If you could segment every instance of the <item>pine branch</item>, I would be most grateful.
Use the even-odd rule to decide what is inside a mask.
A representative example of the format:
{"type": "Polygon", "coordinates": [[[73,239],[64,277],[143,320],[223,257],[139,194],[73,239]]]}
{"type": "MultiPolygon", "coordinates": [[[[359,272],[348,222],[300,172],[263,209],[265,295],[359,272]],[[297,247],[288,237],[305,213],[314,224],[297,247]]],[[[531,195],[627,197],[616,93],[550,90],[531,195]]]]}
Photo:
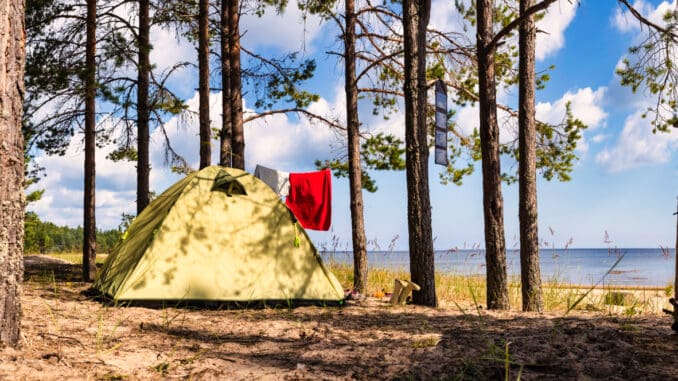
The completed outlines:
{"type": "Polygon", "coordinates": [[[339,124],[338,121],[332,121],[327,118],[309,111],[305,109],[301,108],[290,108],[288,109],[271,110],[256,114],[250,117],[244,118],[243,123],[246,123],[265,117],[278,114],[297,113],[305,115],[308,118],[312,120],[316,120],[320,121],[333,128],[340,129],[338,130],[346,131],[346,127],[339,124]]]}
{"type": "MultiPolygon", "coordinates": [[[[617,0],[621,3],[626,6],[630,13],[639,21],[643,24],[651,28],[660,33],[670,36],[674,40],[678,40],[678,34],[671,30],[665,28],[651,21],[645,17],[637,10],[633,6],[629,4],[628,0],[617,0]]],[[[678,9],[675,11],[678,12],[678,9]]]]}
{"type": "Polygon", "coordinates": [[[529,8],[522,14],[507,25],[499,31],[485,48],[489,52],[494,51],[502,39],[509,33],[513,30],[526,19],[530,17],[536,13],[546,9],[553,3],[557,0],[545,0],[529,8]]]}

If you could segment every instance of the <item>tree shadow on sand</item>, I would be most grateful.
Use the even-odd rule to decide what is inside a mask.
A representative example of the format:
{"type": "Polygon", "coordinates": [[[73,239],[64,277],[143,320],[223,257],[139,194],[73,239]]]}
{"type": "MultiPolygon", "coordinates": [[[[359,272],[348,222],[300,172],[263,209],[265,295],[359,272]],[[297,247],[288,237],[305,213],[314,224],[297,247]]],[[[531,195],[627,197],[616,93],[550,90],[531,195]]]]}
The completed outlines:
{"type": "MultiPolygon", "coordinates": [[[[24,281],[43,282],[55,281],[58,282],[83,282],[83,272],[82,265],[70,263],[65,261],[44,256],[29,255],[24,257],[24,281]]],[[[98,265],[99,269],[102,266],[98,265]]]]}
{"type": "MultiPolygon", "coordinates": [[[[526,380],[596,379],[615,380],[638,379],[675,379],[678,366],[678,336],[671,334],[669,318],[654,316],[621,317],[596,314],[563,317],[484,312],[473,314],[459,310],[425,309],[414,307],[391,307],[385,304],[372,302],[339,308],[309,307],[282,309],[172,309],[175,305],[167,304],[168,312],[156,312],[156,322],[130,311],[126,322],[133,334],[166,339],[153,341],[158,351],[168,353],[175,351],[177,345],[204,348],[204,358],[295,373],[302,369],[309,378],[406,379],[504,379],[508,368],[511,380],[519,375],[526,380]],[[177,319],[163,323],[162,313],[177,319]]],[[[44,283],[46,293],[56,284],[81,281],[80,265],[51,262],[32,263],[28,261],[25,267],[26,279],[44,283]]],[[[85,300],[76,288],[59,286],[58,298],[66,301],[85,300]]]]}
{"type": "Polygon", "coordinates": [[[504,379],[508,370],[511,380],[519,376],[523,379],[555,380],[570,379],[673,379],[678,365],[678,337],[670,335],[669,325],[658,325],[656,317],[646,320],[642,318],[630,319],[598,316],[584,317],[550,318],[538,316],[498,317],[486,315],[482,317],[457,314],[432,314],[378,307],[357,312],[350,307],[346,309],[301,309],[272,313],[268,311],[247,311],[247,320],[261,323],[262,332],[233,333],[227,329],[222,332],[217,328],[208,329],[185,326],[167,329],[159,326],[145,327],[171,337],[210,346],[208,358],[251,363],[284,371],[295,371],[301,363],[311,376],[392,379],[504,379]],[[274,320],[295,328],[286,329],[284,334],[271,333],[264,328],[274,320]]]}

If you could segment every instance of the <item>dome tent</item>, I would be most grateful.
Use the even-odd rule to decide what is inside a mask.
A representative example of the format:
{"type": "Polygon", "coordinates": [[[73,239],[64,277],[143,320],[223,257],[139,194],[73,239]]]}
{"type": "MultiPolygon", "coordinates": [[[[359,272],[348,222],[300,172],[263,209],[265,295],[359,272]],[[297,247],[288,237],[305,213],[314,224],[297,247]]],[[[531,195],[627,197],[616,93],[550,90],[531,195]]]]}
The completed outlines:
{"type": "Polygon", "coordinates": [[[269,186],[248,173],[237,169],[211,166],[191,174],[174,184],[152,202],[133,222],[125,234],[125,238],[108,256],[94,285],[102,293],[116,300],[160,301],[165,300],[246,302],[259,301],[299,301],[340,302],[344,296],[341,286],[333,274],[325,268],[319,255],[306,233],[286,206],[269,186]]]}

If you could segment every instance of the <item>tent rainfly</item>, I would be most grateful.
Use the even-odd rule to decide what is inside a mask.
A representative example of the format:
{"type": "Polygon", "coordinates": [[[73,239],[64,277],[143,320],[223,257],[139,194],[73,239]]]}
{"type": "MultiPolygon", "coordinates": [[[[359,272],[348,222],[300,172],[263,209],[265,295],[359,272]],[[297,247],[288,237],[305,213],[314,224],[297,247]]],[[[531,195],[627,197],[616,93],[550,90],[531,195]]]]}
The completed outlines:
{"type": "Polygon", "coordinates": [[[189,175],[172,186],[159,196],[133,221],[123,239],[109,255],[94,285],[100,292],[116,300],[160,301],[166,300],[244,302],[259,301],[294,301],[339,302],[344,298],[342,287],[333,274],[325,268],[317,251],[306,233],[286,206],[269,186],[249,173],[236,169],[212,166],[189,175]]]}

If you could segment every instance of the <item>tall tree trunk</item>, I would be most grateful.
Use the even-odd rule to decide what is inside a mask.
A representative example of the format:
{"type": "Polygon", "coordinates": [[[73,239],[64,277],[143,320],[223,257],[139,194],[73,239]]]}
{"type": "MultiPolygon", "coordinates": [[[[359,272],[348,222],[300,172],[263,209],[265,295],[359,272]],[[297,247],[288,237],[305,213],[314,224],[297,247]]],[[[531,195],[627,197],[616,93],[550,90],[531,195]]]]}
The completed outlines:
{"type": "Polygon", "coordinates": [[[493,37],[493,0],[477,0],[477,45],[479,85],[479,122],[480,130],[482,162],[484,223],[486,258],[487,284],[487,309],[509,309],[509,304],[507,284],[506,259],[503,214],[503,199],[501,191],[501,176],[499,142],[499,130],[497,120],[496,89],[494,62],[494,50],[487,48],[493,37]]]}
{"type": "Polygon", "coordinates": [[[220,166],[232,167],[231,159],[232,153],[231,143],[232,141],[232,125],[231,121],[232,115],[231,85],[230,58],[230,20],[229,7],[230,1],[226,0],[221,0],[220,28],[221,68],[222,90],[222,127],[220,133],[220,166]]]}
{"type": "Polygon", "coordinates": [[[345,0],[345,9],[346,24],[345,31],[345,81],[348,142],[350,201],[352,228],[352,237],[354,264],[354,289],[361,293],[365,292],[367,285],[367,261],[362,188],[362,170],[361,166],[358,106],[358,90],[356,76],[356,38],[355,34],[356,18],[354,0],[345,0]]]}
{"type": "Polygon", "coordinates": [[[211,136],[209,106],[209,97],[210,93],[209,84],[209,19],[209,0],[199,0],[199,9],[198,22],[199,26],[198,37],[199,42],[198,47],[199,81],[199,123],[200,145],[200,169],[211,166],[211,136]]]}
{"type": "MultiPolygon", "coordinates": [[[[520,24],[519,33],[519,180],[520,259],[521,263],[521,277],[522,305],[523,311],[540,311],[542,307],[541,282],[539,253],[537,193],[536,174],[536,130],[535,107],[535,65],[536,29],[534,16],[529,16],[520,24]]],[[[520,12],[521,16],[530,7],[534,5],[534,0],[520,0],[520,12]]]]}
{"type": "Polygon", "coordinates": [[[86,39],[85,116],[85,129],[84,200],[84,233],[83,256],[83,281],[88,282],[94,281],[96,270],[96,232],[95,209],[95,137],[96,120],[95,107],[96,85],[96,64],[95,60],[96,48],[96,0],[87,0],[86,39]]]}
{"type": "Polygon", "coordinates": [[[241,56],[240,44],[239,21],[239,7],[240,1],[236,0],[229,1],[229,12],[230,52],[231,88],[230,86],[231,108],[232,138],[232,167],[244,170],[245,166],[245,148],[243,118],[242,91],[241,68],[240,56],[241,56]]]}
{"type": "Polygon", "coordinates": [[[25,60],[24,1],[18,0],[0,0],[0,74],[0,114],[0,174],[0,237],[0,300],[0,346],[17,346],[19,342],[21,314],[21,285],[23,274],[24,204],[25,200],[23,190],[24,164],[23,138],[21,131],[22,110],[24,87],[23,73],[25,60]]]}
{"type": "MultiPolygon", "coordinates": [[[[676,213],[676,235],[675,250],[674,254],[675,258],[674,287],[674,322],[672,325],[672,329],[678,333],[678,206],[677,204],[675,215],[676,213]]],[[[678,10],[678,4],[677,7],[678,10]]]]}
{"type": "Polygon", "coordinates": [[[405,71],[404,81],[406,144],[406,171],[408,198],[408,227],[410,262],[410,270],[412,281],[420,285],[422,289],[413,293],[413,303],[421,305],[436,306],[434,255],[432,238],[431,211],[428,177],[428,161],[429,151],[427,141],[426,108],[427,103],[426,90],[426,32],[430,15],[430,0],[417,1],[411,0],[403,0],[404,57],[405,71]]]}
{"type": "Polygon", "coordinates": [[[148,95],[149,91],[150,55],[150,46],[149,35],[150,31],[149,14],[150,5],[148,0],[139,0],[139,26],[138,43],[139,55],[137,103],[137,151],[138,155],[137,170],[137,215],[141,213],[150,202],[149,187],[150,166],[149,147],[149,113],[150,115],[148,95]]]}

